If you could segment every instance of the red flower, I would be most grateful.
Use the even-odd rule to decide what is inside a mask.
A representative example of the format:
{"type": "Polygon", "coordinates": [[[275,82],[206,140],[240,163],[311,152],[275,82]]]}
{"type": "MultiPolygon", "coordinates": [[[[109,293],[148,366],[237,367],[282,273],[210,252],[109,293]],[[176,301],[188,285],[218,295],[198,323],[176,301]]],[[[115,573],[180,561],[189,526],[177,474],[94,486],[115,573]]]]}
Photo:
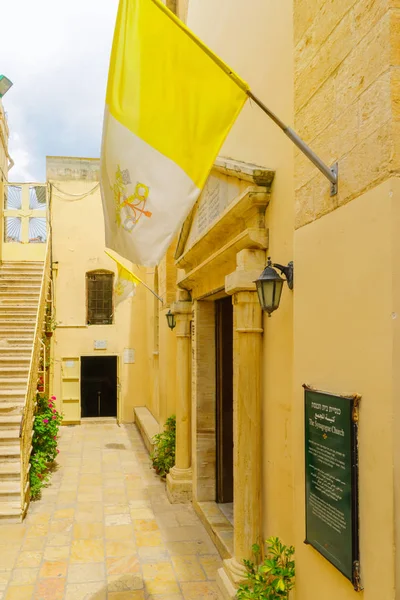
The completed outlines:
{"type": "Polygon", "coordinates": [[[56,415],[55,414],[52,418],[53,420],[57,419],[56,415]]]}
{"type": "Polygon", "coordinates": [[[57,449],[56,451],[58,455],[60,451],[57,449]]]}
{"type": "Polygon", "coordinates": [[[43,422],[47,424],[49,421],[48,419],[43,419],[43,422]]]}
{"type": "Polygon", "coordinates": [[[51,400],[56,400],[56,398],[53,394],[53,396],[51,396],[51,400]]]}

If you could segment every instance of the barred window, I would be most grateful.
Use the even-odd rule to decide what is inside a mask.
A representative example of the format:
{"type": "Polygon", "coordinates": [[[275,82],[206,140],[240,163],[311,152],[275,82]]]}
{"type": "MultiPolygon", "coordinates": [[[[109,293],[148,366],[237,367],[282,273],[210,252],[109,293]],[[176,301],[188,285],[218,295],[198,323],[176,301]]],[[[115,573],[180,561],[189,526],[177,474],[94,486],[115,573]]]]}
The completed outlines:
{"type": "Polygon", "coordinates": [[[98,324],[112,324],[113,320],[113,280],[114,274],[106,271],[93,271],[86,274],[87,304],[87,324],[91,325],[98,324]]]}

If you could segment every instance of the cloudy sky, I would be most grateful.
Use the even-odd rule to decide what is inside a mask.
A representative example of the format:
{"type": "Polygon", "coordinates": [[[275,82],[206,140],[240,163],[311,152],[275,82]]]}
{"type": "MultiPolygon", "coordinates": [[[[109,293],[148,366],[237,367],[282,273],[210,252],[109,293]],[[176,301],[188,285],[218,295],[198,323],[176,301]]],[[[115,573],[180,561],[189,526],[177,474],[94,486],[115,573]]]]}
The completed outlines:
{"type": "Polygon", "coordinates": [[[6,75],[14,84],[2,101],[8,117],[10,132],[10,153],[16,164],[9,174],[10,181],[45,181],[45,155],[99,157],[105,92],[109,58],[118,0],[34,0],[13,0],[2,4],[0,44],[0,74],[6,75]]]}

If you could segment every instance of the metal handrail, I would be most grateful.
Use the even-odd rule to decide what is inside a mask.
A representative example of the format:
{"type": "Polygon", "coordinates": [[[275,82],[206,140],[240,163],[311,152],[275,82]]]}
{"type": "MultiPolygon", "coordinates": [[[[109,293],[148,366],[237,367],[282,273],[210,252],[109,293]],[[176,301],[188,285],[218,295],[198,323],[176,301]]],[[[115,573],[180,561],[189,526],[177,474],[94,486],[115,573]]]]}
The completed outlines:
{"type": "Polygon", "coordinates": [[[26,497],[29,472],[29,465],[32,443],[32,428],[36,403],[37,382],[42,339],[44,332],[45,310],[46,310],[48,282],[50,270],[50,250],[51,240],[49,235],[46,245],[46,248],[40,292],[36,318],[35,328],[30,361],[28,378],[20,429],[21,475],[21,506],[23,513],[27,499],[26,497]]]}

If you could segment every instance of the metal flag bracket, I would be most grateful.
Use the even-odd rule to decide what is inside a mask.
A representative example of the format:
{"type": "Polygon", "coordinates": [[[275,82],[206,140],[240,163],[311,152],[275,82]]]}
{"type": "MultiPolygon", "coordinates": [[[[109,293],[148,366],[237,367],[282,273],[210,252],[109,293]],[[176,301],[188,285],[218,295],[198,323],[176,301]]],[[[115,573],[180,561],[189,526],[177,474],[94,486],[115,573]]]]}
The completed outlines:
{"type": "Polygon", "coordinates": [[[289,127],[282,121],[271,111],[266,107],[267,106],[249,90],[247,94],[278,126],[300,150],[320,171],[329,181],[331,185],[330,190],[330,195],[335,196],[338,192],[338,164],[336,163],[331,167],[327,166],[303,140],[298,135],[294,130],[289,127]]]}

